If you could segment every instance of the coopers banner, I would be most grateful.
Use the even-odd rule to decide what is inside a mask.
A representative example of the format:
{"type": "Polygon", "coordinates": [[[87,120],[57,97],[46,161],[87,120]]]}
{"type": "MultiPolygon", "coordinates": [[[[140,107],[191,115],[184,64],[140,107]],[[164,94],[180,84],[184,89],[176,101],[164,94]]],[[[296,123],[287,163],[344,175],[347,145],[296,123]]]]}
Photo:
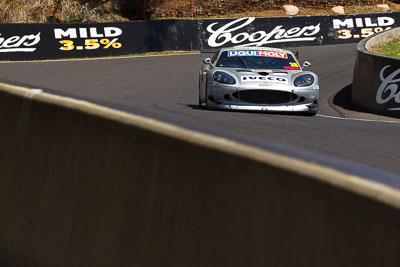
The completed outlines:
{"type": "Polygon", "coordinates": [[[400,24],[400,13],[393,13],[389,14],[371,14],[344,16],[317,16],[303,17],[281,18],[243,18],[232,20],[204,20],[205,28],[202,35],[203,47],[210,48],[218,48],[224,46],[244,45],[249,46],[272,46],[276,47],[291,46],[300,46],[326,44],[336,44],[350,42],[356,42],[375,33],[387,30],[394,26],[400,24]]]}
{"type": "Polygon", "coordinates": [[[400,25],[400,12],[395,13],[383,13],[348,15],[328,16],[258,18],[251,17],[235,19],[168,20],[123,22],[117,23],[73,24],[0,24],[0,60],[23,60],[75,58],[124,55],[156,51],[175,50],[190,50],[213,49],[237,45],[254,46],[288,47],[347,43],[356,42],[375,33],[387,30],[400,25]]]}

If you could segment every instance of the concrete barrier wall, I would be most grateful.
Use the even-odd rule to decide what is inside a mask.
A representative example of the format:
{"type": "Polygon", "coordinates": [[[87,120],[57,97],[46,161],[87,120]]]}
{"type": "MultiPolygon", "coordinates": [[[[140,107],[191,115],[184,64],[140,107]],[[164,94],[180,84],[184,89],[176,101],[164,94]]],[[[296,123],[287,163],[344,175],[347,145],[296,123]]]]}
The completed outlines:
{"type": "Polygon", "coordinates": [[[62,23],[0,24],[0,60],[29,60],[98,57],[102,57],[171,50],[192,50],[215,49],[240,45],[286,47],[337,44],[354,43],[374,32],[381,31],[388,28],[400,26],[400,12],[355,14],[345,15],[277,17],[259,17],[212,19],[174,19],[103,23],[62,23]]]}
{"type": "Polygon", "coordinates": [[[0,84],[0,266],[67,267],[120,267],[133,266],[137,267],[272,266],[383,266],[400,266],[400,195],[398,191],[331,169],[231,141],[194,132],[152,120],[112,110],[87,103],[16,87],[0,84]]]}
{"type": "Polygon", "coordinates": [[[387,41],[396,36],[400,36],[400,28],[397,28],[372,36],[360,42],[357,47],[357,55],[354,71],[352,93],[352,102],[365,109],[371,112],[396,117],[400,117],[400,59],[380,55],[369,51],[370,48],[387,41]]]}

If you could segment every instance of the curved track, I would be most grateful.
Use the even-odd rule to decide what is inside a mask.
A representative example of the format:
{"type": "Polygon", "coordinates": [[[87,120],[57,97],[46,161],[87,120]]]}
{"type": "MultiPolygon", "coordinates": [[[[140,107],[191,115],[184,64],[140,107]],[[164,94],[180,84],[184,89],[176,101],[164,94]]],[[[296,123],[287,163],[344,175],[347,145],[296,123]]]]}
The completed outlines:
{"type": "MultiPolygon", "coordinates": [[[[306,117],[290,115],[199,110],[197,105],[198,93],[198,70],[202,61],[198,54],[192,55],[69,61],[0,63],[0,81],[27,86],[61,94],[90,100],[99,103],[162,120],[189,128],[206,132],[279,151],[316,161],[323,162],[327,160],[324,155],[373,166],[394,173],[400,174],[400,120],[375,116],[349,109],[344,88],[352,83],[352,75],[355,58],[355,44],[298,48],[300,55],[300,61],[309,60],[314,64],[310,69],[320,76],[321,98],[320,114],[314,117],[306,117]],[[374,121],[331,118],[342,117],[369,119],[374,121]],[[342,97],[335,97],[336,93],[342,90],[342,97]],[[306,151],[316,151],[322,154],[314,154],[306,151]]],[[[335,159],[329,159],[330,165],[335,165],[335,159]]],[[[359,171],[363,169],[363,165],[358,165],[359,171]]]]}

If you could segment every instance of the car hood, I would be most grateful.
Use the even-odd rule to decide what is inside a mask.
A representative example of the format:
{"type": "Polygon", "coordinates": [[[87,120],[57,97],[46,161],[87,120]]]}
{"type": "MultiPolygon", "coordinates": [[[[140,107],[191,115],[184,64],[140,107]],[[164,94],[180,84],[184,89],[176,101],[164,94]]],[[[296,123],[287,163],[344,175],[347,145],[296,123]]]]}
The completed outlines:
{"type": "Polygon", "coordinates": [[[282,71],[260,70],[231,70],[235,75],[240,83],[240,84],[244,85],[249,84],[259,83],[278,84],[283,86],[286,85],[292,85],[294,80],[298,75],[302,73],[302,71],[295,71],[297,72],[289,71],[282,71]]]}

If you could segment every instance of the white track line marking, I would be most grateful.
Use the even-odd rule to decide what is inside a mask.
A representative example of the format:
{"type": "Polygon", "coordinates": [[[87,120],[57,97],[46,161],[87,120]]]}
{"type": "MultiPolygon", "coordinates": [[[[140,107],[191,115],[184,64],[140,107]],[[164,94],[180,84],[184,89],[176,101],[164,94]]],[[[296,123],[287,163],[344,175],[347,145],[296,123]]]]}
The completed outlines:
{"type": "Polygon", "coordinates": [[[400,122],[396,121],[377,120],[365,119],[349,118],[337,117],[325,115],[319,114],[315,115],[317,116],[327,118],[343,120],[359,121],[372,122],[392,123],[396,124],[400,124],[400,122]]]}

